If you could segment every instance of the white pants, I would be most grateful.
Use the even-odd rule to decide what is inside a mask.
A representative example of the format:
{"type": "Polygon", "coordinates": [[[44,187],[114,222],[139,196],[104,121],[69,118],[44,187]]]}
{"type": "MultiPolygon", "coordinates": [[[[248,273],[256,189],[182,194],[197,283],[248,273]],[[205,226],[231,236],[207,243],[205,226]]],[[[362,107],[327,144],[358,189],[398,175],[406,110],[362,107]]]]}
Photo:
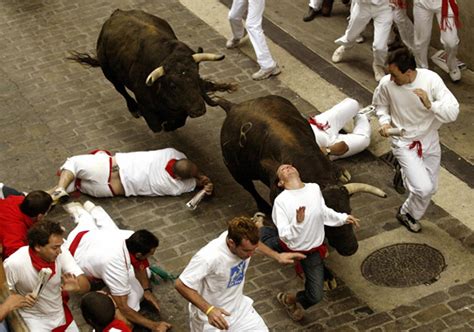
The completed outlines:
{"type": "MultiPolygon", "coordinates": [[[[29,331],[42,332],[50,332],[55,328],[59,326],[53,321],[45,317],[34,317],[36,318],[29,317],[27,318],[23,317],[26,324],[29,330],[29,331]]],[[[80,331],[75,321],[73,320],[68,327],[67,327],[65,331],[68,332],[78,332],[80,331]]]]}
{"type": "Polygon", "coordinates": [[[392,150],[394,155],[400,163],[403,181],[405,186],[409,192],[408,197],[402,206],[401,213],[408,213],[417,220],[420,220],[424,214],[430,202],[431,198],[437,190],[439,170],[440,168],[441,150],[439,142],[438,130],[434,130],[420,140],[422,147],[422,157],[417,156],[417,148],[409,149],[412,140],[402,139],[392,139],[392,150]]]}
{"type": "Polygon", "coordinates": [[[371,128],[367,116],[361,114],[357,114],[360,108],[359,104],[355,99],[347,98],[341,102],[324,112],[313,117],[318,123],[324,124],[328,123],[329,129],[322,130],[311,124],[318,145],[322,147],[327,147],[342,141],[348,146],[348,150],[345,154],[338,156],[330,155],[331,160],[348,157],[356,154],[366,149],[370,143],[371,128]],[[338,132],[354,117],[354,127],[352,133],[342,134],[338,132]]]}
{"type": "MultiPolygon", "coordinates": [[[[108,184],[110,173],[110,156],[103,152],[99,152],[95,154],[79,155],[68,158],[65,163],[61,166],[60,170],[67,170],[74,174],[75,178],[81,180],[80,185],[80,191],[86,194],[96,197],[112,197],[114,196],[110,189],[108,184]]],[[[76,190],[74,180],[66,189],[67,192],[72,192],[76,190]]]]}
{"type": "Polygon", "coordinates": [[[407,14],[406,8],[400,8],[396,6],[392,8],[393,14],[393,21],[396,25],[398,29],[402,41],[413,53],[414,47],[414,27],[413,23],[407,14]]]}
{"type": "Polygon", "coordinates": [[[322,8],[323,0],[309,0],[309,7],[310,7],[317,11],[318,10],[320,10],[322,8]]]}
{"type": "Polygon", "coordinates": [[[231,8],[228,16],[234,39],[241,39],[244,35],[243,17],[247,11],[246,22],[246,27],[249,37],[254,49],[258,63],[261,69],[265,70],[276,66],[276,63],[272,57],[268,48],[262,26],[262,21],[265,4],[265,0],[233,0],[231,8]]]}
{"type": "MultiPolygon", "coordinates": [[[[269,330],[261,317],[252,306],[253,301],[248,298],[242,301],[243,303],[238,313],[231,313],[231,316],[224,316],[230,326],[229,327],[228,332],[266,332],[269,330]],[[232,318],[233,323],[229,323],[229,318],[232,318]],[[231,317],[233,315],[239,315],[236,317],[231,317]]],[[[190,332],[219,332],[220,330],[212,326],[206,321],[201,320],[198,316],[190,316],[190,332]]]]}
{"type": "MultiPolygon", "coordinates": [[[[104,230],[115,230],[119,229],[113,220],[101,206],[96,206],[89,212],[84,209],[78,209],[78,213],[74,215],[75,221],[77,225],[68,235],[65,245],[68,248],[78,233],[84,231],[97,229],[104,230]]],[[[131,288],[131,292],[128,296],[127,301],[128,306],[136,311],[140,311],[140,303],[144,293],[143,288],[135,276],[133,267],[130,267],[129,272],[129,281],[131,288]]]]}
{"type": "MultiPolygon", "coordinates": [[[[435,14],[440,27],[441,21],[441,0],[415,0],[413,8],[414,24],[415,33],[414,38],[414,51],[418,67],[424,68],[428,68],[428,49],[430,44],[433,18],[435,14]]],[[[458,48],[459,40],[453,14],[451,7],[448,8],[448,26],[445,31],[441,30],[440,33],[440,40],[447,54],[447,65],[450,71],[458,68],[456,57],[458,48]]]]}
{"type": "Polygon", "coordinates": [[[336,40],[335,43],[350,48],[354,46],[356,38],[360,36],[371,19],[374,21],[374,40],[372,46],[374,61],[374,65],[385,66],[388,50],[387,44],[391,29],[393,18],[392,10],[387,1],[385,4],[379,6],[363,3],[354,3],[351,9],[350,19],[344,35],[336,40]]]}

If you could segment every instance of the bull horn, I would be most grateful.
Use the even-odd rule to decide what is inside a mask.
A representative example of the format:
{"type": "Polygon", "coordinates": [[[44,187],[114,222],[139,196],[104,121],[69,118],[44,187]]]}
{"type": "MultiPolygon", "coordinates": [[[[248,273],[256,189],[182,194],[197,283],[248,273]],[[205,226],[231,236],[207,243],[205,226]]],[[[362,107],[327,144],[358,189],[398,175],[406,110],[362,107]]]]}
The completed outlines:
{"type": "Polygon", "coordinates": [[[193,59],[194,59],[196,63],[200,63],[202,61],[219,61],[224,59],[225,55],[223,54],[203,53],[195,53],[197,54],[193,54],[193,59]]]}
{"type": "Polygon", "coordinates": [[[148,76],[146,80],[146,85],[149,86],[153,85],[154,82],[159,78],[165,74],[165,72],[163,66],[160,66],[151,72],[148,76]]]}
{"type": "Polygon", "coordinates": [[[377,196],[384,198],[388,197],[387,196],[385,192],[378,188],[374,186],[368,184],[360,183],[351,183],[343,185],[348,191],[350,195],[359,192],[363,192],[370,193],[377,196]]]}

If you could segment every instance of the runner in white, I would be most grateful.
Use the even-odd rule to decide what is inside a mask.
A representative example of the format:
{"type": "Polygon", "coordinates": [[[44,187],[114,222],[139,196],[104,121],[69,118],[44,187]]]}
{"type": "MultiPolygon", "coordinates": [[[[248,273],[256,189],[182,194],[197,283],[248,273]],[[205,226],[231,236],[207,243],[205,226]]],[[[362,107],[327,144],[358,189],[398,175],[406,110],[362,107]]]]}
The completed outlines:
{"type": "Polygon", "coordinates": [[[373,102],[381,127],[378,132],[385,137],[389,137],[389,131],[392,127],[404,129],[404,136],[392,136],[392,150],[400,165],[404,184],[409,192],[408,197],[399,210],[396,218],[411,231],[416,232],[421,231],[421,226],[418,221],[422,218],[429,204],[431,198],[437,189],[441,155],[438,130],[442,124],[455,121],[459,113],[459,104],[455,97],[448,89],[438,74],[427,69],[416,69],[415,57],[406,49],[399,49],[391,54],[388,61],[388,67],[390,75],[385,76],[380,82],[374,93],[373,102]]]}
{"type": "Polygon", "coordinates": [[[263,331],[268,331],[264,321],[252,306],[253,300],[243,294],[245,276],[251,257],[257,248],[266,255],[273,258],[281,263],[292,263],[294,259],[304,258],[304,255],[296,253],[278,253],[271,250],[262,243],[259,243],[259,232],[254,220],[244,217],[237,217],[230,222],[227,231],[201,249],[191,260],[176,282],[176,288],[180,294],[190,302],[189,308],[190,324],[191,331],[212,331],[225,330],[233,332],[248,331],[258,332],[263,331]]]}

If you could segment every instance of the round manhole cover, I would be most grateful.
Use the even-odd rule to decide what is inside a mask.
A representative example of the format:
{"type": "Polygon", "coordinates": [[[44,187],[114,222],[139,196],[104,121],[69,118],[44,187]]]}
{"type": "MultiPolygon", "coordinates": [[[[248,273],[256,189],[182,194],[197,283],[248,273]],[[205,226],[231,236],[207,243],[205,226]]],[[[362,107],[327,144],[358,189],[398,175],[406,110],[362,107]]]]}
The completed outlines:
{"type": "Polygon", "coordinates": [[[400,288],[432,283],[438,279],[440,274],[446,267],[444,258],[440,251],[434,248],[424,244],[408,243],[396,244],[379,249],[368,256],[363,262],[361,266],[361,271],[364,278],[377,285],[389,287],[400,288]]]}

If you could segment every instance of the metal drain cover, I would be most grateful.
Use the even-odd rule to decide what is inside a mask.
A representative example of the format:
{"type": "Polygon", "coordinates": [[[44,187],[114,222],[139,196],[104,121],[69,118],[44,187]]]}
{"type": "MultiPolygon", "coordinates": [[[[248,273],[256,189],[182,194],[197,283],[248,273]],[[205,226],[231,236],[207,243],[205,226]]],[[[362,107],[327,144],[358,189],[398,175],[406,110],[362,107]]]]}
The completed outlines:
{"type": "Polygon", "coordinates": [[[364,278],[377,285],[381,286],[399,288],[415,286],[425,284],[430,284],[439,279],[440,274],[446,267],[444,256],[436,249],[425,244],[409,243],[401,243],[385,247],[378,250],[369,255],[363,262],[361,266],[361,271],[364,278]]]}

